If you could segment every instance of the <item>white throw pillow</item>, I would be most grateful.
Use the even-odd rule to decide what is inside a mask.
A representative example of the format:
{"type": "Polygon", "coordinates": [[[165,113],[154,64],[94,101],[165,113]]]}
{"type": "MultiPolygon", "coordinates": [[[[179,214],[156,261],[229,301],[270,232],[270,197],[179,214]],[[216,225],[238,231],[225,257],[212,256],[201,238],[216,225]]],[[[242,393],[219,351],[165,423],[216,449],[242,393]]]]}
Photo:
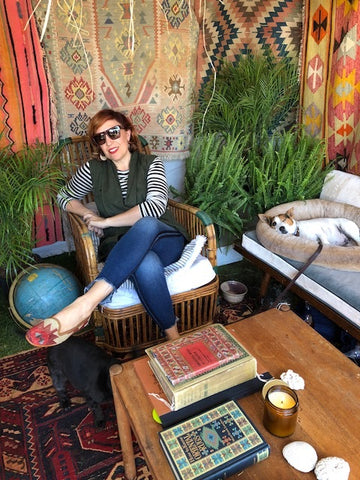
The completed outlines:
{"type": "Polygon", "coordinates": [[[356,175],[336,170],[334,170],[326,175],[323,187],[320,195],[320,199],[337,202],[349,204],[360,208],[360,177],[356,175]]]}

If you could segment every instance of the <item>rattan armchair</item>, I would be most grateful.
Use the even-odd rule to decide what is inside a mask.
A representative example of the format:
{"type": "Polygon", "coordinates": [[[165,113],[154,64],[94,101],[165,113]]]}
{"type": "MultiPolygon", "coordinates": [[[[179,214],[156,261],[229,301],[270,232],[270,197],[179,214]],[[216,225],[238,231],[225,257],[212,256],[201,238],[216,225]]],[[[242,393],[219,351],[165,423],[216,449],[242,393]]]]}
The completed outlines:
{"type": "MultiPolygon", "coordinates": [[[[96,343],[103,348],[116,355],[137,354],[146,348],[165,339],[162,332],[145,310],[142,303],[128,307],[119,309],[111,309],[99,306],[93,315],[95,329],[96,343]]],[[[179,318],[178,326],[180,333],[188,332],[213,322],[217,309],[217,301],[219,280],[217,274],[213,281],[199,288],[171,296],[175,314],[179,318]]],[[[198,235],[206,235],[207,241],[202,252],[209,260],[214,268],[216,264],[216,241],[214,225],[208,215],[197,208],[169,199],[168,207],[178,222],[184,226],[193,239],[198,235]]],[[[73,237],[79,278],[86,285],[96,278],[98,271],[97,257],[94,245],[86,225],[78,215],[67,213],[73,237]]],[[[62,152],[62,162],[68,172],[72,174],[76,167],[88,159],[90,146],[87,137],[73,137],[64,141],[64,148],[62,152]]],[[[149,151],[147,146],[143,144],[145,152],[149,151]]]]}

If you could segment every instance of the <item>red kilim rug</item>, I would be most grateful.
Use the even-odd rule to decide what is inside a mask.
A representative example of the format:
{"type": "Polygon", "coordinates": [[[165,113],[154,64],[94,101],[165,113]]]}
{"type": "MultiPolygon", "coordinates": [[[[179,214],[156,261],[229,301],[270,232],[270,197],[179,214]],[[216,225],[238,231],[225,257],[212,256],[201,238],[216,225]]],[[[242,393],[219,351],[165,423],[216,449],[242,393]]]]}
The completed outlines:
{"type": "MultiPolygon", "coordinates": [[[[111,402],[104,405],[107,415],[106,426],[101,429],[95,429],[93,422],[93,414],[89,411],[82,398],[76,390],[69,389],[73,407],[69,412],[61,411],[46,364],[46,349],[39,349],[0,359],[0,480],[121,480],[125,479],[114,408],[111,402]]],[[[138,445],[134,441],[137,469],[137,480],[148,480],[152,479],[138,445]]]]}

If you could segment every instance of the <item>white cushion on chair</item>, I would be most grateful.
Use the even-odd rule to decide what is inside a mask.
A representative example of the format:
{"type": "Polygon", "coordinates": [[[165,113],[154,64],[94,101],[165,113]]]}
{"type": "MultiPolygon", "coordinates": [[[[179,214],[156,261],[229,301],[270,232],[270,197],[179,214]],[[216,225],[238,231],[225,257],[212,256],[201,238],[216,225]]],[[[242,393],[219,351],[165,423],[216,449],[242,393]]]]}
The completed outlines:
{"type": "MultiPolygon", "coordinates": [[[[200,254],[206,240],[205,236],[199,235],[186,245],[180,258],[175,262],[164,269],[166,279],[169,291],[171,295],[181,293],[198,288],[212,281],[216,275],[209,260],[200,254]]],[[[122,308],[141,303],[133,284],[130,280],[126,280],[108,299],[101,303],[105,307],[113,309],[122,308]]]]}

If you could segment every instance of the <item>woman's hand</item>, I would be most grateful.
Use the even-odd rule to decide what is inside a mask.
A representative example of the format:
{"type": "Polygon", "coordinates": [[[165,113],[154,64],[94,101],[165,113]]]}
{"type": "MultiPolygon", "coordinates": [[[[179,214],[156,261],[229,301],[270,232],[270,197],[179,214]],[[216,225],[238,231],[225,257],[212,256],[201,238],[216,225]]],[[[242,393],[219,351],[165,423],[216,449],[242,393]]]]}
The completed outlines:
{"type": "Polygon", "coordinates": [[[114,216],[105,218],[100,216],[96,213],[92,212],[88,212],[84,213],[82,217],[88,227],[90,231],[97,231],[94,229],[103,229],[111,227],[125,227],[134,225],[141,217],[140,210],[138,204],[125,212],[118,214],[114,216]]]}
{"type": "Polygon", "coordinates": [[[89,212],[91,213],[86,213],[83,217],[83,219],[87,226],[89,230],[95,232],[96,235],[100,237],[103,236],[103,229],[106,228],[106,219],[95,214],[96,213],[89,212]]]}

